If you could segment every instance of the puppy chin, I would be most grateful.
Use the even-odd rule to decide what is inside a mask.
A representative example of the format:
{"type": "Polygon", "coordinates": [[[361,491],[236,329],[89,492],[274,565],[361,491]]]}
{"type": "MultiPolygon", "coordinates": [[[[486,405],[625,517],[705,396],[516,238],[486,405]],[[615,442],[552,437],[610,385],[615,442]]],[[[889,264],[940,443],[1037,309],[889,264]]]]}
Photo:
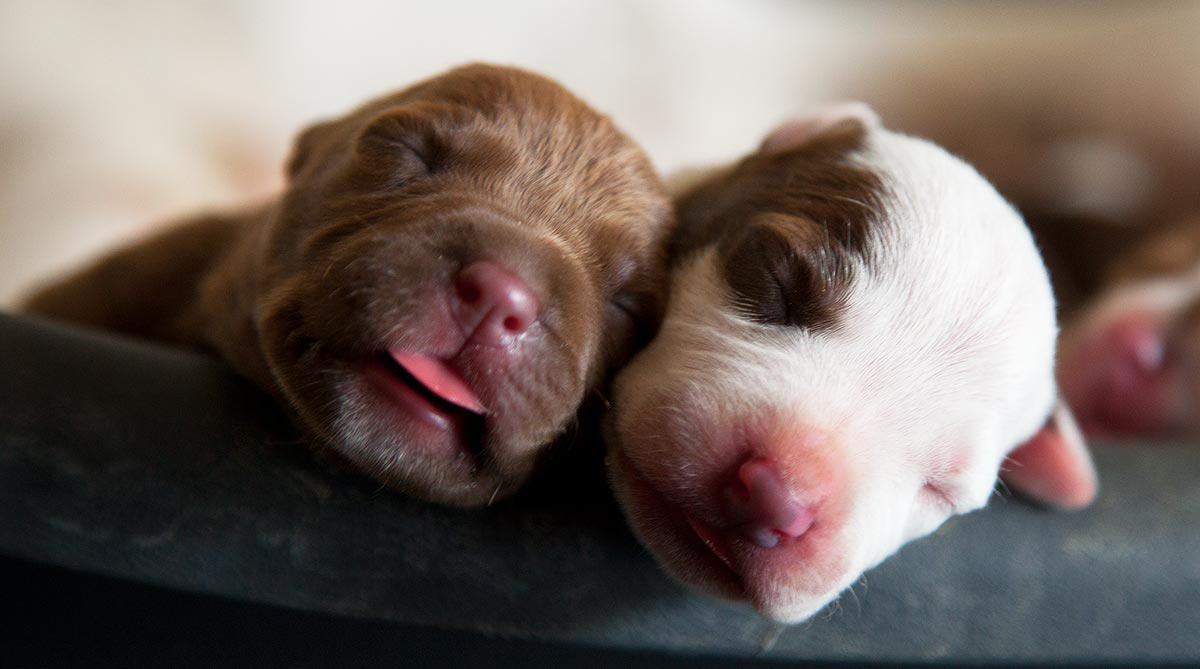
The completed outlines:
{"type": "Polygon", "coordinates": [[[323,376],[338,379],[329,383],[329,415],[314,415],[308,402],[301,410],[303,420],[315,431],[327,431],[320,439],[357,468],[393,488],[432,502],[467,507],[483,505],[510,495],[532,475],[537,459],[539,438],[522,435],[501,436],[489,431],[485,418],[462,411],[433,409],[420,406],[421,398],[409,403],[388,397],[389,393],[413,391],[387,389],[388,380],[380,381],[376,372],[363,372],[357,364],[337,370],[327,369],[323,376]]]}
{"type": "Polygon", "coordinates": [[[782,623],[796,623],[804,621],[825,607],[856,579],[861,570],[852,569],[846,556],[850,552],[831,541],[821,541],[814,536],[807,547],[798,546],[790,550],[791,555],[779,555],[756,563],[748,568],[746,578],[748,600],[761,615],[782,623]]]}
{"type": "Polygon", "coordinates": [[[858,553],[846,544],[845,505],[839,500],[828,500],[822,507],[810,529],[784,546],[765,548],[741,539],[712,524],[714,510],[703,491],[711,489],[717,472],[728,468],[726,461],[739,457],[730,445],[741,437],[708,423],[694,408],[663,407],[664,396],[679,399],[680,395],[640,393],[628,384],[622,388],[640,397],[652,397],[648,404],[624,407],[634,413],[611,425],[616,439],[608,460],[610,481],[636,535],[674,580],[711,597],[749,603],[763,616],[784,623],[800,622],[823,608],[859,575],[849,557],[858,553]],[[658,432],[664,432],[663,415],[691,417],[683,420],[697,429],[693,431],[679,430],[673,422],[665,432],[685,439],[692,451],[654,436],[652,425],[658,423],[658,432]],[[672,466],[672,452],[688,459],[688,465],[672,466]]]}
{"type": "Polygon", "coordinates": [[[845,558],[847,552],[838,548],[834,532],[816,529],[802,541],[783,549],[765,549],[740,543],[716,549],[702,537],[696,528],[696,521],[689,522],[685,514],[669,503],[639,474],[624,455],[617,453],[609,459],[610,480],[638,538],[658,559],[668,574],[682,584],[714,598],[746,602],[763,616],[782,623],[796,623],[805,620],[826,606],[857,576],[845,558]]]}
{"type": "Polygon", "coordinates": [[[756,611],[764,617],[783,624],[794,624],[803,622],[819,612],[835,600],[842,588],[831,589],[824,594],[798,597],[784,588],[773,588],[756,597],[752,603],[756,611]]]}
{"type": "MultiPolygon", "coordinates": [[[[522,429],[510,429],[508,422],[451,405],[394,375],[375,355],[331,351],[313,339],[295,336],[268,346],[268,363],[275,377],[275,384],[293,412],[316,441],[360,471],[393,488],[428,501],[465,507],[485,505],[510,495],[532,476],[542,447],[566,426],[571,414],[539,416],[539,421],[525,420],[522,429]]],[[[506,409],[521,414],[520,406],[509,405],[506,409]]]]}
{"type": "Polygon", "coordinates": [[[618,450],[610,454],[607,462],[610,481],[616,497],[625,511],[635,535],[660,562],[669,575],[685,585],[695,588],[713,597],[740,601],[746,599],[741,577],[714,554],[707,547],[691,528],[684,514],[668,503],[640,473],[624,453],[618,450]]]}

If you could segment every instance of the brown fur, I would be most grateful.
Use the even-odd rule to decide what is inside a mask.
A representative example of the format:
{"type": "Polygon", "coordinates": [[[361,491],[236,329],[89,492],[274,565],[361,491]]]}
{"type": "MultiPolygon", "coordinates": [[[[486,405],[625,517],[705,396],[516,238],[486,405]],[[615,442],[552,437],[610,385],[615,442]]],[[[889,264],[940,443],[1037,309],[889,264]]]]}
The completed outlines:
{"type": "Polygon", "coordinates": [[[882,210],[877,201],[883,187],[877,175],[846,163],[847,155],[861,146],[866,129],[853,119],[822,132],[821,136],[792,150],[774,153],[763,150],[747,157],[732,169],[694,188],[679,200],[681,231],[672,258],[677,259],[715,243],[719,245],[726,278],[735,295],[736,302],[747,317],[760,322],[821,330],[835,327],[839,305],[850,277],[846,259],[851,256],[867,257],[881,223],[874,212],[882,210]]]}
{"type": "Polygon", "coordinates": [[[345,116],[312,126],[300,135],[287,168],[289,183],[280,197],[263,207],[230,216],[204,216],[119,252],[31,297],[26,308],[32,312],[216,351],[282,400],[320,441],[385,483],[424,497],[460,505],[479,504],[510,493],[529,476],[542,449],[567,427],[582,401],[636,346],[639,328],[652,327],[661,308],[663,246],[672,219],[668,202],[646,156],[608,120],[551,80],[516,69],[472,64],[367,103],[345,116]],[[447,358],[491,410],[468,446],[447,456],[443,444],[426,444],[386,420],[362,389],[356,366],[393,346],[447,358]],[[502,360],[466,346],[445,322],[444,295],[458,270],[482,257],[500,262],[528,282],[542,306],[538,322],[502,360]]]}
{"type": "Polygon", "coordinates": [[[1133,247],[1132,251],[1113,262],[1111,268],[1104,275],[1107,284],[1129,283],[1133,281],[1182,275],[1195,268],[1200,261],[1200,216],[1193,216],[1178,223],[1163,228],[1154,236],[1133,247]]]}

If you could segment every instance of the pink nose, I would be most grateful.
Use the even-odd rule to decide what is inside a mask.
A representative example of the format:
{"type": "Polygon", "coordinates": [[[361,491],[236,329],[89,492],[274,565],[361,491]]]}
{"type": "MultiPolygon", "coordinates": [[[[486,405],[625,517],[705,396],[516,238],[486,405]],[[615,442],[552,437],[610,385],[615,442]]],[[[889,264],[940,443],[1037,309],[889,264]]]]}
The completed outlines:
{"type": "Polygon", "coordinates": [[[457,319],[471,341],[487,345],[501,345],[526,331],[537,320],[539,308],[536,296],[526,283],[514,274],[493,261],[479,260],[464,268],[455,279],[453,307],[457,319]]]}
{"type": "Polygon", "coordinates": [[[815,507],[801,505],[791,496],[774,463],[765,458],[755,457],[744,462],[739,468],[736,477],[724,489],[724,503],[729,519],[735,523],[732,530],[753,543],[765,548],[775,547],[784,541],[802,536],[812,525],[815,515],[815,507]]]}
{"type": "Polygon", "coordinates": [[[1108,335],[1108,342],[1115,354],[1123,359],[1128,368],[1125,372],[1130,378],[1123,379],[1132,385],[1132,377],[1143,378],[1152,377],[1162,369],[1166,344],[1162,326],[1154,317],[1136,314],[1120,319],[1112,325],[1108,335]]]}

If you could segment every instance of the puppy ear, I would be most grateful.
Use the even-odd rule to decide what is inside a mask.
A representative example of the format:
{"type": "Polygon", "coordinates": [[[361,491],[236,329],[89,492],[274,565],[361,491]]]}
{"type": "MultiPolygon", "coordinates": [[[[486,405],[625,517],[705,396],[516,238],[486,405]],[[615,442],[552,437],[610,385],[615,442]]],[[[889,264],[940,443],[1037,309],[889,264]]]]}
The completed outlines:
{"type": "Polygon", "coordinates": [[[1051,417],[1035,435],[1010,453],[1001,477],[1010,488],[1038,502],[1062,509],[1080,509],[1093,503],[1098,491],[1098,480],[1095,468],[1083,437],[1068,407],[1060,399],[1051,417]]]}
{"type": "Polygon", "coordinates": [[[767,154],[779,153],[797,148],[816,138],[824,136],[835,131],[861,132],[868,129],[881,127],[881,122],[877,114],[866,104],[859,102],[847,102],[816,109],[793,118],[780,126],[768,135],[760,147],[760,151],[767,154]]]}

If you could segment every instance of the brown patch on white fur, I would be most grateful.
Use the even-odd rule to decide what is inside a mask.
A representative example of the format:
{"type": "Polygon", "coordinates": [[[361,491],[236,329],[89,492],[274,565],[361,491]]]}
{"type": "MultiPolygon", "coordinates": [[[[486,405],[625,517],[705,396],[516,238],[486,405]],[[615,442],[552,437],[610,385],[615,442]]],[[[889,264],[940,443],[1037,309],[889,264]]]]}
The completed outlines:
{"type": "Polygon", "coordinates": [[[478,505],[510,494],[528,478],[543,450],[569,425],[586,396],[633,352],[660,312],[664,244],[672,219],[669,203],[647,158],[613,123],[554,82],[522,70],[472,64],[367,103],[342,118],[314,125],[301,134],[287,168],[289,183],[279,199],[238,215],[204,217],[112,255],[91,268],[37,293],[26,305],[31,312],[213,350],[284,401],[305,427],[338,454],[390,486],[425,498],[458,505],[478,505]],[[488,412],[481,418],[441,406],[447,424],[435,429],[396,411],[366,380],[389,350],[409,351],[440,360],[467,384],[488,412]],[[456,277],[468,264],[491,262],[523,281],[540,306],[535,322],[500,348],[475,341],[452,314],[456,277]]]}
{"type": "Polygon", "coordinates": [[[692,189],[679,200],[680,229],[673,248],[673,264],[700,249],[718,244],[725,274],[739,308],[753,321],[822,330],[834,327],[851,278],[850,256],[867,260],[873,239],[884,222],[879,219],[881,186],[879,176],[848,161],[849,156],[861,149],[866,128],[857,120],[847,120],[822,130],[820,135],[790,147],[775,142],[769,149],[749,155],[731,170],[692,189]]]}
{"type": "Polygon", "coordinates": [[[1095,481],[1083,443],[1045,420],[1053,405],[1054,304],[1044,266],[1019,215],[971,168],[927,142],[886,131],[868,114],[840,120],[796,121],[774,136],[801,142],[793,147],[776,141],[682,197],[666,315],[655,339],[619,375],[614,385],[609,465],[615,491],[639,537],[677,579],[710,594],[748,600],[763,614],[788,623],[806,619],[900,545],[931,531],[951,515],[977,509],[988,500],[1005,456],[1024,443],[1014,488],[1060,506],[1078,506],[1095,496],[1095,481]]]}

